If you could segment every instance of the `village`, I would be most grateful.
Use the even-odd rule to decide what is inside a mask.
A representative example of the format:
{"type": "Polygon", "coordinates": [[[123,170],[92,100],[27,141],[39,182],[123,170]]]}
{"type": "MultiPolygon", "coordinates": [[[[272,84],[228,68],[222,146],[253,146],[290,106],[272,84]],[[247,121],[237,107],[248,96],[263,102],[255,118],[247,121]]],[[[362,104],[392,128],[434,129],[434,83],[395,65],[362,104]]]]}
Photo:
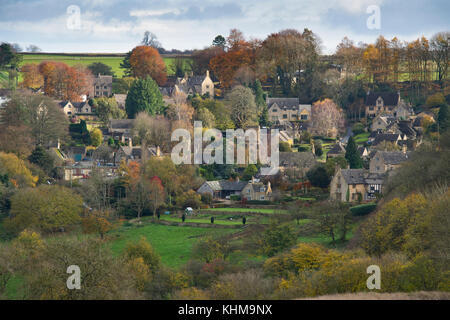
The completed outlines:
{"type": "Polygon", "coordinates": [[[106,59],[86,64],[75,64],[49,59],[50,53],[22,53],[5,41],[0,47],[0,70],[6,77],[0,83],[0,279],[0,298],[61,299],[290,299],[366,291],[367,266],[381,263],[387,285],[382,292],[448,291],[448,259],[435,253],[448,249],[449,110],[450,96],[448,73],[448,32],[438,33],[430,40],[420,38],[397,49],[397,42],[380,36],[373,44],[356,45],[346,37],[332,55],[321,54],[317,36],[310,30],[283,30],[256,41],[234,28],[227,37],[217,35],[208,48],[180,54],[165,53],[150,32],[130,52],[120,55],[120,68],[112,70],[106,59]],[[67,274],[56,272],[65,266],[55,256],[76,255],[81,269],[93,264],[91,283],[76,292],[65,289],[67,274]],[[186,145],[181,153],[173,136],[178,129],[193,137],[197,129],[201,136],[186,145]],[[421,272],[434,274],[424,283],[419,280],[421,272]],[[99,281],[100,268],[107,268],[109,276],[99,281]],[[261,161],[261,150],[265,150],[270,162],[261,161]],[[98,289],[100,281],[112,291],[98,289]],[[104,250],[104,255],[93,256],[95,250],[104,250]],[[41,284],[54,272],[51,282],[41,284]],[[172,161],[177,155],[183,162],[172,161]]]}

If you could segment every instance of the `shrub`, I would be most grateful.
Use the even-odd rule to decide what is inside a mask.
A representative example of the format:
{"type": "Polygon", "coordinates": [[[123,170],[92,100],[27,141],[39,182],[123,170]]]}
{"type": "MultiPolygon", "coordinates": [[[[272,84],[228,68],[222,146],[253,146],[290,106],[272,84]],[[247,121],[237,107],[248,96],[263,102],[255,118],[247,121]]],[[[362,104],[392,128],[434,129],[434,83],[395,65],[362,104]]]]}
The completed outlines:
{"type": "Polygon", "coordinates": [[[353,216],[363,216],[368,214],[372,212],[376,209],[376,203],[370,203],[368,204],[364,204],[355,206],[350,208],[350,210],[353,216]]]}

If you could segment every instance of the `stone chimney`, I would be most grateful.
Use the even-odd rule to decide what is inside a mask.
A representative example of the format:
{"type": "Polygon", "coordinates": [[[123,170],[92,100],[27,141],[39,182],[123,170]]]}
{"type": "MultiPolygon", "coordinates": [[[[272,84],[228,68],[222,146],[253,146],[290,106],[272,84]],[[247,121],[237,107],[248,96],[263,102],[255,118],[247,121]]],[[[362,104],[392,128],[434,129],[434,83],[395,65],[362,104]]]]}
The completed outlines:
{"type": "Polygon", "coordinates": [[[407,146],[406,143],[403,143],[402,146],[402,153],[405,154],[406,154],[407,150],[407,146]]]}
{"type": "Polygon", "coordinates": [[[158,157],[162,156],[161,155],[160,147],[158,145],[156,148],[156,156],[158,157]]]}
{"type": "Polygon", "coordinates": [[[128,140],[128,146],[132,148],[133,146],[132,140],[130,137],[128,140]]]}
{"type": "Polygon", "coordinates": [[[240,180],[239,175],[236,179],[236,182],[239,182],[240,180]]]}
{"type": "Polygon", "coordinates": [[[209,78],[210,77],[209,70],[206,70],[206,78],[209,78]]]}

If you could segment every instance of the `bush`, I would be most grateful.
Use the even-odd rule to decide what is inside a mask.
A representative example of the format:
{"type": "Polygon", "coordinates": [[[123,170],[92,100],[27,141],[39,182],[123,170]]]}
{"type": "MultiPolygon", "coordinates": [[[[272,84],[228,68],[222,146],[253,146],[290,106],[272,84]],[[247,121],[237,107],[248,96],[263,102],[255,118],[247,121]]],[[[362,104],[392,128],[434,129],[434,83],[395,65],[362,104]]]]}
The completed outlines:
{"type": "Polygon", "coordinates": [[[368,214],[372,212],[376,209],[376,203],[370,203],[368,204],[364,204],[356,206],[350,208],[350,210],[353,216],[363,216],[368,214]]]}
{"type": "Polygon", "coordinates": [[[272,204],[272,202],[268,200],[247,200],[246,203],[247,204],[264,205],[268,205],[272,204]]]}
{"type": "Polygon", "coordinates": [[[355,123],[352,128],[352,130],[355,136],[356,135],[366,132],[365,131],[365,126],[361,123],[355,123]]]}

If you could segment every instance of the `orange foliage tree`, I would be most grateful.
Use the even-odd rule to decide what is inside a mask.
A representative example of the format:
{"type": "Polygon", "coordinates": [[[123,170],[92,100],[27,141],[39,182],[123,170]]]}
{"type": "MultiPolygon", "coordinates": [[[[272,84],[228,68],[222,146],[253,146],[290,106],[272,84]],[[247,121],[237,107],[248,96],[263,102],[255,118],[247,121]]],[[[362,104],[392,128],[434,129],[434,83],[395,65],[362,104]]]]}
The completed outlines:
{"type": "Polygon", "coordinates": [[[92,88],[92,75],[88,69],[82,66],[77,66],[71,67],[61,62],[45,61],[39,65],[39,71],[43,78],[44,84],[44,90],[45,94],[63,100],[69,100],[75,102],[79,102],[82,100],[81,95],[88,94],[91,86],[92,88]]]}
{"type": "Polygon", "coordinates": [[[232,86],[236,73],[244,67],[254,68],[256,54],[255,53],[258,46],[258,42],[247,42],[239,30],[234,29],[230,31],[230,35],[227,39],[229,50],[218,55],[211,59],[210,63],[210,67],[221,83],[223,87],[228,88],[232,86]]]}
{"type": "Polygon", "coordinates": [[[141,78],[145,78],[149,76],[153,79],[160,85],[164,85],[167,79],[167,75],[166,66],[157,49],[152,47],[142,45],[144,46],[138,46],[133,49],[130,56],[130,60],[131,68],[133,76],[141,78]]]}
{"type": "Polygon", "coordinates": [[[36,89],[41,88],[44,84],[44,79],[42,75],[39,71],[39,68],[37,64],[25,64],[21,69],[22,74],[23,72],[23,80],[24,78],[22,85],[27,88],[36,89]]]}

